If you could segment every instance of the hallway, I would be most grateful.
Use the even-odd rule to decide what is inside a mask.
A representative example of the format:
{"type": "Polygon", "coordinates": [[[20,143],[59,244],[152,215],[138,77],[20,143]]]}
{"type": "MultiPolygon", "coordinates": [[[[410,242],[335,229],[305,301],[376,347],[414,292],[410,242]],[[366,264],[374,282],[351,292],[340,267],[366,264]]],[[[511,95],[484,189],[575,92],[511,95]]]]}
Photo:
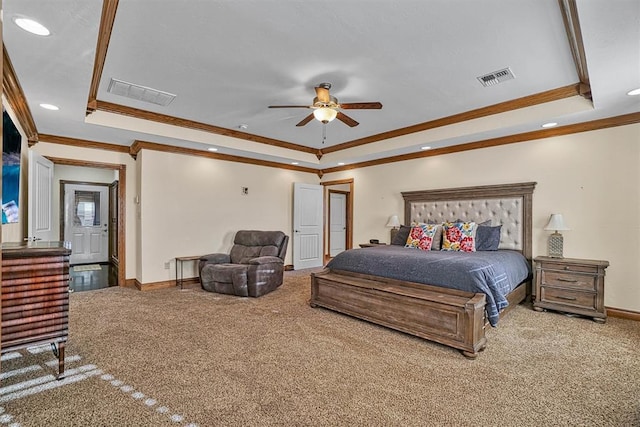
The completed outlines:
{"type": "Polygon", "coordinates": [[[71,292],[77,292],[101,289],[116,285],[116,275],[111,266],[107,264],[90,264],[86,265],[77,265],[69,267],[70,283],[69,288],[71,292]]]}

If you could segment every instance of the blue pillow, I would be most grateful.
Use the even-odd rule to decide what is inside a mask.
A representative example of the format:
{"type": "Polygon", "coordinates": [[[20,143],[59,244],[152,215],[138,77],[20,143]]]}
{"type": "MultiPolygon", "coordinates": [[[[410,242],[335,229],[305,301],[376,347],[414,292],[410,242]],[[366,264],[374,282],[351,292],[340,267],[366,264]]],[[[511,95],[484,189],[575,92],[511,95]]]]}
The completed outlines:
{"type": "Polygon", "coordinates": [[[480,225],[477,229],[476,234],[476,251],[493,251],[497,250],[500,243],[500,237],[501,229],[502,225],[494,226],[484,226],[480,225]]]}

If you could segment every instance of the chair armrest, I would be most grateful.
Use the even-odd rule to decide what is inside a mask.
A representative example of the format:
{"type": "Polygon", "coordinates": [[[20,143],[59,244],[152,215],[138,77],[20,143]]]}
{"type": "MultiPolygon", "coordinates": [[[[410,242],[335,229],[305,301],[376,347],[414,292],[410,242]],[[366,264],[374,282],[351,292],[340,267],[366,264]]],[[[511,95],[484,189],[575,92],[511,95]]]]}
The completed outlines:
{"type": "Polygon", "coordinates": [[[213,264],[230,263],[230,254],[216,253],[214,254],[203,255],[200,259],[200,264],[213,264]]]}
{"type": "Polygon", "coordinates": [[[253,259],[243,260],[244,265],[245,264],[249,264],[256,265],[269,264],[276,263],[283,264],[284,262],[281,258],[274,256],[261,256],[263,257],[251,258],[253,259]]]}

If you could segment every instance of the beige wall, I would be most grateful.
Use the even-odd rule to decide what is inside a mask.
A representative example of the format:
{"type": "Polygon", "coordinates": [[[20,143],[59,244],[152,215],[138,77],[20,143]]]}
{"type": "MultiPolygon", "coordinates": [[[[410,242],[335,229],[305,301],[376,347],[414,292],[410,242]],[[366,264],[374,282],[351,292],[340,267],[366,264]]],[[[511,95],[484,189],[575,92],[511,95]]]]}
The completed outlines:
{"type": "MultiPolygon", "coordinates": [[[[388,242],[390,232],[385,226],[389,216],[404,214],[400,191],[531,181],[538,182],[534,195],[534,255],[545,255],[548,232],[542,230],[552,212],[562,212],[571,230],[564,232],[565,256],[607,260],[611,263],[606,278],[605,305],[640,312],[640,271],[635,267],[640,257],[640,137],[640,124],[596,131],[372,167],[324,175],[323,182],[354,177],[354,246],[373,238],[388,242]]],[[[40,143],[33,148],[44,155],[65,158],[127,164],[127,278],[137,278],[142,284],[171,280],[175,277],[175,256],[194,255],[229,250],[234,232],[243,228],[281,229],[291,233],[293,182],[319,183],[319,178],[311,174],[189,156],[143,150],[136,161],[126,154],[40,143]],[[240,187],[249,187],[249,196],[241,195],[240,187]],[[133,202],[140,195],[140,205],[133,202]]],[[[190,264],[185,270],[185,277],[196,276],[190,264]]],[[[291,264],[291,246],[285,262],[291,264]]]]}
{"type": "MultiPolygon", "coordinates": [[[[31,148],[43,156],[103,163],[126,166],[126,200],[125,204],[126,208],[126,244],[125,249],[126,253],[125,274],[125,279],[136,278],[136,232],[135,209],[133,209],[133,197],[136,193],[137,179],[135,160],[129,154],[86,148],[81,148],[43,142],[39,142],[31,148]]],[[[78,169],[69,173],[81,180],[81,175],[77,175],[78,169]]],[[[89,178],[97,176],[90,172],[89,178]]],[[[113,170],[109,172],[113,175],[113,170]]],[[[56,169],[54,166],[54,174],[56,169]]]]}
{"type": "MultiPolygon", "coordinates": [[[[282,230],[291,237],[292,223],[292,198],[294,182],[319,183],[317,175],[293,171],[148,150],[144,150],[138,157],[140,164],[141,261],[140,280],[144,284],[175,279],[175,257],[197,255],[230,251],[236,230],[243,229],[282,230]],[[241,195],[241,187],[249,187],[248,195],[241,195]]],[[[191,263],[185,263],[185,277],[197,276],[191,263]]],[[[292,254],[290,241],[285,263],[291,264],[292,254]]]]}
{"type": "Polygon", "coordinates": [[[551,213],[562,213],[570,230],[564,233],[564,255],[568,257],[608,260],[611,264],[606,273],[605,305],[640,312],[640,220],[640,124],[632,125],[484,149],[371,167],[324,175],[323,180],[355,178],[354,201],[354,246],[371,238],[388,241],[388,230],[385,225],[389,215],[397,214],[403,219],[402,191],[533,181],[538,182],[534,194],[534,256],[546,254],[548,232],[543,230],[551,213]]]}

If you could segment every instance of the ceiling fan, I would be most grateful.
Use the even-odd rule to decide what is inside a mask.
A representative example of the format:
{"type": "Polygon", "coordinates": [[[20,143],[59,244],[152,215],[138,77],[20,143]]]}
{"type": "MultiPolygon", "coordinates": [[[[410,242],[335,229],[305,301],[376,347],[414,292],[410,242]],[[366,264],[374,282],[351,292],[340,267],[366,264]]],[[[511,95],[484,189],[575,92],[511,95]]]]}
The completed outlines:
{"type": "Polygon", "coordinates": [[[379,102],[338,103],[338,99],[330,95],[329,91],[331,87],[331,83],[320,83],[315,89],[316,95],[311,106],[290,105],[270,106],[267,108],[310,108],[315,110],[295,125],[298,126],[304,126],[315,118],[324,124],[328,123],[336,118],[352,128],[356,126],[360,123],[338,110],[345,109],[381,109],[383,105],[379,102]]]}

